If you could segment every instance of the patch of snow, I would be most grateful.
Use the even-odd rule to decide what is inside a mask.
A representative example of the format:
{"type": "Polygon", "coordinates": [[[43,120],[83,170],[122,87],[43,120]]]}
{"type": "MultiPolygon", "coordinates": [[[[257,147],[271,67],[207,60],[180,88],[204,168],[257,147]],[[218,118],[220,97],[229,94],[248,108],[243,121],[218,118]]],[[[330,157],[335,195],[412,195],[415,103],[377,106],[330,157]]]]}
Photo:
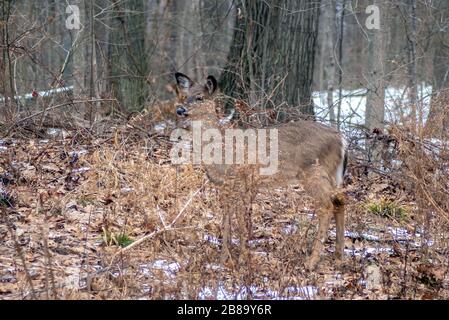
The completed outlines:
{"type": "MultiPolygon", "coordinates": [[[[343,128],[349,125],[364,124],[365,120],[366,98],[367,90],[362,88],[353,90],[343,90],[341,102],[341,119],[343,128]]],[[[395,123],[399,123],[409,115],[411,114],[411,109],[408,105],[408,96],[405,88],[397,88],[387,87],[385,90],[385,118],[386,122],[395,123]]],[[[315,105],[315,111],[318,117],[322,118],[326,121],[330,121],[330,114],[327,102],[327,90],[320,92],[313,92],[313,101],[315,105]]],[[[430,102],[432,87],[423,83],[418,86],[418,101],[423,112],[423,121],[425,122],[427,119],[430,102]]],[[[336,113],[339,98],[339,94],[336,89],[333,93],[334,108],[336,113]]]]}
{"type": "MultiPolygon", "coordinates": [[[[57,88],[43,91],[37,91],[38,95],[41,97],[45,97],[50,96],[57,93],[68,92],[72,91],[73,89],[73,84],[72,86],[62,87],[57,88]]],[[[31,93],[27,93],[27,94],[20,96],[14,96],[14,99],[24,99],[29,100],[33,98],[33,94],[31,93]]],[[[0,97],[0,102],[2,102],[6,99],[4,97],[0,97]]]]}
{"type": "MultiPolygon", "coordinates": [[[[297,287],[287,287],[281,294],[277,291],[273,290],[266,290],[268,291],[261,290],[256,286],[253,285],[248,288],[254,299],[273,299],[277,300],[279,299],[283,300],[285,299],[298,300],[309,299],[317,295],[318,291],[316,287],[311,286],[297,287]]],[[[235,293],[230,292],[226,290],[222,284],[220,284],[216,292],[216,298],[215,293],[212,288],[208,287],[203,287],[200,291],[198,297],[200,299],[206,299],[215,298],[218,300],[244,300],[249,298],[248,289],[245,287],[241,288],[241,290],[235,293]]]]}
{"type": "Polygon", "coordinates": [[[5,141],[1,139],[0,140],[0,152],[7,150],[7,148],[5,145],[4,147],[5,141]]]}
{"type": "Polygon", "coordinates": [[[68,152],[68,155],[71,156],[87,154],[89,152],[85,149],[82,149],[78,151],[72,151],[68,152]]]}
{"type": "Polygon", "coordinates": [[[80,168],[74,169],[73,168],[72,173],[83,173],[88,171],[91,169],[88,167],[82,167],[80,168]]]}
{"type": "Polygon", "coordinates": [[[175,273],[179,271],[180,269],[180,265],[176,262],[169,262],[166,260],[161,259],[154,261],[152,265],[153,268],[162,269],[175,273]]]}
{"type": "Polygon", "coordinates": [[[267,293],[268,296],[274,299],[280,299],[282,300],[287,299],[300,300],[309,299],[317,295],[318,291],[317,287],[312,286],[296,287],[290,286],[292,287],[287,287],[284,291],[286,292],[281,295],[279,292],[270,290],[267,293]]]}
{"type": "Polygon", "coordinates": [[[250,240],[249,243],[250,246],[255,246],[260,245],[265,243],[270,240],[266,238],[260,238],[258,239],[250,240]]]}
{"type": "MultiPolygon", "coordinates": [[[[216,237],[211,235],[206,234],[203,236],[203,240],[213,244],[216,245],[220,245],[222,242],[222,240],[221,240],[216,237]]],[[[235,245],[239,245],[240,241],[239,239],[233,238],[231,239],[231,243],[235,245]]]]}
{"type": "Polygon", "coordinates": [[[206,218],[211,219],[213,219],[215,217],[213,213],[211,212],[207,212],[206,214],[206,218]]]}
{"type": "Polygon", "coordinates": [[[211,243],[215,245],[220,245],[221,243],[221,241],[217,238],[213,236],[205,234],[203,237],[203,240],[207,242],[211,243]]]}
{"type": "MultiPolygon", "coordinates": [[[[419,238],[419,241],[413,241],[413,245],[418,247],[421,246],[421,241],[423,241],[420,231],[419,233],[418,231],[414,234],[410,233],[410,232],[403,228],[392,227],[388,227],[388,232],[392,235],[394,240],[397,241],[404,241],[413,240],[416,238],[419,238]]],[[[434,241],[428,238],[427,243],[428,246],[432,246],[434,243],[434,241]]]]}
{"type": "MultiPolygon", "coordinates": [[[[349,238],[356,239],[360,238],[364,239],[368,241],[379,241],[380,238],[377,236],[366,233],[361,233],[345,230],[344,235],[349,238]]],[[[333,236],[335,237],[336,236],[336,232],[335,230],[331,230],[329,233],[333,236]]]]}
{"type": "Polygon", "coordinates": [[[409,240],[413,237],[412,236],[406,229],[402,228],[387,227],[388,232],[392,235],[394,240],[409,240]]]}
{"type": "Polygon", "coordinates": [[[264,251],[255,251],[252,253],[262,256],[267,257],[268,255],[268,253],[264,251]]]}
{"type": "Polygon", "coordinates": [[[46,130],[46,134],[54,138],[58,137],[62,137],[64,140],[69,134],[66,130],[58,128],[49,128],[46,130]]]}
{"type": "Polygon", "coordinates": [[[290,224],[286,226],[282,229],[282,231],[283,233],[289,235],[295,234],[297,232],[298,228],[296,225],[292,225],[290,224]]]}
{"type": "Polygon", "coordinates": [[[61,129],[55,128],[48,128],[46,132],[49,136],[50,135],[54,136],[60,133],[61,131],[61,129]]]}
{"type": "Polygon", "coordinates": [[[344,251],[345,253],[351,256],[358,256],[365,257],[369,255],[374,255],[384,253],[386,253],[390,255],[394,253],[393,249],[389,247],[365,247],[367,248],[357,249],[346,249],[345,247],[344,251]]]}
{"type": "Polygon", "coordinates": [[[159,122],[154,125],[154,130],[159,133],[163,132],[167,127],[167,123],[165,122],[159,122]]]}
{"type": "Polygon", "coordinates": [[[163,270],[165,274],[167,277],[171,277],[175,275],[180,269],[181,267],[179,263],[175,262],[171,262],[164,259],[159,259],[154,261],[149,264],[144,264],[140,265],[140,271],[146,276],[150,278],[153,274],[152,270],[156,269],[161,270],[163,270]]]}
{"type": "Polygon", "coordinates": [[[209,287],[205,287],[200,290],[200,291],[197,298],[203,300],[213,298],[219,300],[229,300],[233,298],[231,297],[230,297],[228,292],[222,287],[218,288],[216,296],[214,294],[211,288],[209,287]]]}

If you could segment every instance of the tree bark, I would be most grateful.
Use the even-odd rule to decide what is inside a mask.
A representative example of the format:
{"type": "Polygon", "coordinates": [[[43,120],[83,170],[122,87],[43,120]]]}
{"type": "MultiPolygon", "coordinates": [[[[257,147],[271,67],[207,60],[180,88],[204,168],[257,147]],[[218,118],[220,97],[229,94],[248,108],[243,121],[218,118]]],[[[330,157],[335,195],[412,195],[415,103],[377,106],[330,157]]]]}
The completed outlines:
{"type": "Polygon", "coordinates": [[[340,68],[338,74],[338,95],[337,120],[337,127],[340,128],[341,111],[343,84],[343,68],[342,70],[343,62],[343,53],[344,33],[344,29],[345,31],[344,25],[346,13],[346,0],[341,0],[340,5],[340,10],[341,10],[339,18],[339,23],[338,44],[338,48],[339,52],[338,56],[339,62],[339,66],[340,68]]]}
{"type": "MultiPolygon", "coordinates": [[[[384,94],[385,88],[384,71],[385,41],[383,33],[384,28],[384,24],[382,12],[386,9],[382,7],[382,0],[375,0],[373,4],[378,6],[380,8],[381,20],[380,19],[381,25],[379,30],[375,29],[367,30],[368,38],[369,36],[368,53],[369,59],[367,79],[368,80],[367,87],[367,96],[366,105],[365,124],[367,128],[372,133],[374,129],[383,130],[384,126],[384,118],[385,114],[384,103],[384,94]]],[[[372,145],[371,152],[369,152],[370,161],[376,166],[380,165],[382,151],[380,144],[376,144],[375,141],[371,141],[372,145]]],[[[368,140],[367,145],[370,144],[368,140]]]]}
{"type": "Polygon", "coordinates": [[[278,107],[283,104],[298,108],[303,114],[314,115],[311,97],[316,40],[318,33],[318,25],[320,1],[291,0],[273,1],[239,0],[236,27],[228,59],[228,63],[220,80],[220,84],[224,94],[237,99],[242,99],[254,108],[262,109],[278,107]]]}
{"type": "Polygon", "coordinates": [[[336,122],[333,97],[334,92],[335,78],[335,51],[334,53],[335,45],[335,34],[334,32],[336,24],[336,19],[335,2],[331,0],[329,4],[323,7],[324,11],[325,35],[325,57],[323,57],[325,60],[326,88],[327,92],[327,100],[330,117],[330,122],[334,125],[336,122]]]}
{"type": "Polygon", "coordinates": [[[173,89],[166,83],[173,83],[174,72],[183,72],[196,81],[202,81],[209,74],[213,74],[218,77],[217,70],[222,70],[227,57],[233,32],[233,20],[231,16],[233,0],[195,0],[185,1],[163,0],[146,0],[146,20],[145,53],[149,68],[148,79],[150,94],[150,99],[166,99],[173,98],[173,89]]]}
{"type": "Polygon", "coordinates": [[[112,26],[114,30],[111,36],[111,68],[112,86],[115,96],[121,103],[125,110],[130,111],[136,111],[141,110],[144,106],[148,91],[147,77],[148,75],[148,63],[145,51],[145,36],[146,20],[144,15],[145,9],[145,3],[140,0],[130,0],[125,2],[119,2],[115,8],[115,17],[112,26]],[[124,44],[119,46],[115,45],[116,43],[124,44]]]}
{"type": "MultiPolygon", "coordinates": [[[[449,127],[449,41],[449,36],[445,28],[443,26],[436,30],[436,34],[433,40],[434,49],[433,60],[433,71],[432,94],[429,113],[425,129],[425,134],[429,136],[439,137],[441,138],[446,134],[449,127]]],[[[449,12],[449,4],[445,2],[442,6],[434,9],[435,20],[440,21],[445,21],[445,18],[449,12]]]]}
{"type": "MultiPolygon", "coordinates": [[[[88,17],[87,3],[86,5],[85,0],[75,0],[72,5],[77,5],[80,11],[80,18],[81,28],[72,30],[73,36],[72,35],[73,57],[73,66],[72,70],[73,74],[74,84],[73,94],[75,99],[82,100],[87,100],[88,96],[89,65],[87,62],[89,41],[88,43],[89,34],[88,21],[86,18],[88,17]]],[[[83,116],[84,120],[88,115],[88,107],[87,103],[80,103],[75,106],[83,116]]]]}
{"type": "Polygon", "coordinates": [[[10,52],[10,46],[9,31],[11,12],[11,1],[3,1],[1,9],[1,19],[0,34],[1,38],[0,43],[2,43],[2,53],[0,69],[1,72],[0,77],[0,93],[4,95],[4,112],[5,120],[7,123],[13,120],[15,106],[16,104],[14,96],[15,96],[14,78],[11,53],[10,52]]]}
{"type": "Polygon", "coordinates": [[[410,22],[410,31],[408,35],[408,75],[409,97],[409,102],[411,106],[411,125],[414,131],[414,132],[421,127],[422,123],[422,108],[418,108],[417,75],[417,71],[416,50],[417,44],[416,5],[416,0],[409,0],[410,22]]]}

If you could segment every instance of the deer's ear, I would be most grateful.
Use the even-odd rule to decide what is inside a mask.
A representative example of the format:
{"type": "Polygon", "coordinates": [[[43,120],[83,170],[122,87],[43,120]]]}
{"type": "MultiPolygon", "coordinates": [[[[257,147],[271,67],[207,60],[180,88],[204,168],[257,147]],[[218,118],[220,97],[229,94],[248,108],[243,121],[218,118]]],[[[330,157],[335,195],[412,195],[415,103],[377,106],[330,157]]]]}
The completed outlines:
{"type": "Polygon", "coordinates": [[[192,82],[190,78],[184,74],[182,73],[176,72],[175,75],[177,85],[181,92],[187,94],[189,90],[192,85],[192,82]]]}
{"type": "Polygon", "coordinates": [[[206,88],[207,88],[209,94],[212,95],[216,90],[218,86],[218,85],[217,81],[215,77],[211,75],[210,74],[207,78],[206,84],[206,88]]]}

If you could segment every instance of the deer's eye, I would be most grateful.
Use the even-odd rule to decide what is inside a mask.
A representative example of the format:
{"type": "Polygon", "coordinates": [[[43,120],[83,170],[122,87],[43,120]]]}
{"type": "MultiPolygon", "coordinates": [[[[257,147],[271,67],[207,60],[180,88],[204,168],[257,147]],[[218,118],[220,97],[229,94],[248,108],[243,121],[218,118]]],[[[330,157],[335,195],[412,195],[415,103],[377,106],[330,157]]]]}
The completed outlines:
{"type": "Polygon", "coordinates": [[[202,96],[197,96],[196,99],[198,101],[203,101],[204,99],[204,97],[202,96]]]}

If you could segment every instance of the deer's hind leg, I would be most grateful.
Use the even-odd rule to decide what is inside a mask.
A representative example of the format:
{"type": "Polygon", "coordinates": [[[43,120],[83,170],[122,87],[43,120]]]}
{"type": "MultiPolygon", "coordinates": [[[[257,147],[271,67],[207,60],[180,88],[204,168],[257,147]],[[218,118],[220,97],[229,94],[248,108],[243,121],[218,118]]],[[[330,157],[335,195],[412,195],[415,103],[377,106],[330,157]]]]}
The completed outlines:
{"type": "Polygon", "coordinates": [[[333,210],[334,216],[336,223],[336,238],[335,257],[339,260],[343,259],[344,247],[344,233],[345,225],[344,221],[345,217],[345,200],[343,194],[339,194],[334,196],[332,200],[333,204],[333,210]]]}
{"type": "Polygon", "coordinates": [[[317,231],[309,260],[306,266],[309,270],[314,270],[320,259],[320,256],[323,250],[327,235],[334,207],[332,199],[332,194],[333,188],[331,180],[327,174],[321,170],[320,166],[317,164],[313,169],[306,181],[306,185],[309,195],[313,197],[315,201],[315,206],[319,221],[319,225],[317,231]]]}
{"type": "Polygon", "coordinates": [[[334,215],[336,223],[336,239],[335,256],[337,260],[341,260],[343,258],[344,248],[344,208],[342,213],[342,207],[335,207],[334,210],[334,215]]]}

